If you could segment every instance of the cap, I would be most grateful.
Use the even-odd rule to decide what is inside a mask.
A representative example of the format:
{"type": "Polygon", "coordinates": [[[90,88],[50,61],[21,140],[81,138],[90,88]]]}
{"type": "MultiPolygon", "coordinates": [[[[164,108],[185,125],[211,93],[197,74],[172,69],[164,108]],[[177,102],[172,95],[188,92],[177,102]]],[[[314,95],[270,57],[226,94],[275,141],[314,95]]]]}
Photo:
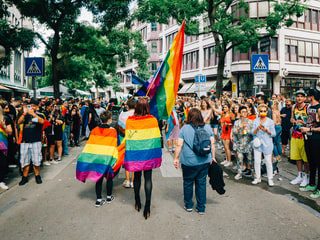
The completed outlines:
{"type": "Polygon", "coordinates": [[[38,105],[39,103],[39,101],[37,99],[33,98],[32,98],[30,102],[30,104],[38,105]]]}
{"type": "Polygon", "coordinates": [[[255,95],[258,96],[264,96],[265,95],[264,92],[260,91],[262,92],[259,92],[255,95]]]}
{"type": "Polygon", "coordinates": [[[295,92],[295,94],[296,96],[300,94],[300,95],[307,96],[306,92],[302,89],[301,89],[295,92]]]}
{"type": "Polygon", "coordinates": [[[320,98],[320,92],[318,90],[314,89],[310,89],[308,92],[308,96],[312,96],[317,100],[319,100],[320,98]]]}

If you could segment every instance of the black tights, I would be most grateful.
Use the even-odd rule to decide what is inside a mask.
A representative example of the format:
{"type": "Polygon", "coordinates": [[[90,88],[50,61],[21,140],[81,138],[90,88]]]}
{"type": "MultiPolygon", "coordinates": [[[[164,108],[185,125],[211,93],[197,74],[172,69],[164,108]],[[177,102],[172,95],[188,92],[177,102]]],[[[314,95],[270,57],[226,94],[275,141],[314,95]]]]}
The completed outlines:
{"type": "MultiPolygon", "coordinates": [[[[102,199],[102,185],[104,177],[100,177],[102,178],[96,182],[95,188],[96,194],[97,199],[102,199]]],[[[111,196],[112,194],[113,184],[113,180],[114,179],[111,178],[107,179],[106,187],[107,191],[107,196],[111,196]]]]}
{"type": "MultiPolygon", "coordinates": [[[[143,171],[144,173],[145,187],[144,185],[145,190],[146,202],[146,206],[150,207],[151,202],[152,184],[152,170],[146,170],[148,171],[143,171]]],[[[142,173],[141,171],[139,172],[134,172],[134,186],[135,200],[140,203],[140,195],[141,179],[142,173]]]]}

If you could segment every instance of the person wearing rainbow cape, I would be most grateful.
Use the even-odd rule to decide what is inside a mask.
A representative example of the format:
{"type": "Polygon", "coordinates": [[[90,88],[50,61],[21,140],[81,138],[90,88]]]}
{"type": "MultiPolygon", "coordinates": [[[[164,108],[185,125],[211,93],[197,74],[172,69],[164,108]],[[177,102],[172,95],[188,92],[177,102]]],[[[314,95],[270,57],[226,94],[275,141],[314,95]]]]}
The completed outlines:
{"type": "Polygon", "coordinates": [[[139,212],[141,208],[140,193],[142,170],[144,174],[146,200],[143,215],[146,220],[150,215],[150,211],[152,187],[152,169],[159,168],[161,165],[162,160],[161,137],[160,131],[157,119],[154,116],[150,115],[150,107],[147,98],[144,97],[139,99],[135,107],[135,111],[134,115],[129,117],[126,122],[125,137],[126,141],[125,150],[124,166],[127,171],[134,172],[134,182],[135,204],[135,209],[139,212]]]}
{"type": "Polygon", "coordinates": [[[112,114],[109,110],[101,113],[100,117],[102,124],[91,130],[90,136],[84,148],[77,161],[76,172],[76,177],[79,181],[84,182],[88,179],[96,183],[95,187],[96,195],[96,201],[95,206],[100,207],[106,203],[110,203],[114,200],[114,196],[112,195],[113,185],[113,179],[117,174],[123,161],[123,157],[119,154],[117,132],[115,128],[110,127],[112,120],[112,114]],[[107,199],[102,199],[102,186],[104,176],[107,180],[106,186],[107,190],[107,199]]]}

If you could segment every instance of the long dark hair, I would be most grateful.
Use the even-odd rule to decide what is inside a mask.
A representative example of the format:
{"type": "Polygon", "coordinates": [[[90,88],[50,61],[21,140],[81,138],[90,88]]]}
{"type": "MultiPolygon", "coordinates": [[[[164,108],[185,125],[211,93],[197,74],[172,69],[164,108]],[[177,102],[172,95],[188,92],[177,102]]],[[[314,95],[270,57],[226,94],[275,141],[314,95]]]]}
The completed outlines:
{"type": "Polygon", "coordinates": [[[200,126],[201,126],[205,124],[201,112],[198,108],[191,108],[188,114],[187,120],[186,123],[189,124],[190,124],[197,127],[200,126]]]}

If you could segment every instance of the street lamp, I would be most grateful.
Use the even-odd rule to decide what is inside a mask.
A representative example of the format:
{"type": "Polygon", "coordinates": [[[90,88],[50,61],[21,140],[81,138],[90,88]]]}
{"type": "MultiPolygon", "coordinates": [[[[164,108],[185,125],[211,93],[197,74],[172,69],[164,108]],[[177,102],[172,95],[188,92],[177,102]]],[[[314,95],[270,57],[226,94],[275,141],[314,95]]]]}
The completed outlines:
{"type": "Polygon", "coordinates": [[[0,47],[0,59],[5,57],[6,53],[5,55],[5,49],[1,44],[0,47]]]}

